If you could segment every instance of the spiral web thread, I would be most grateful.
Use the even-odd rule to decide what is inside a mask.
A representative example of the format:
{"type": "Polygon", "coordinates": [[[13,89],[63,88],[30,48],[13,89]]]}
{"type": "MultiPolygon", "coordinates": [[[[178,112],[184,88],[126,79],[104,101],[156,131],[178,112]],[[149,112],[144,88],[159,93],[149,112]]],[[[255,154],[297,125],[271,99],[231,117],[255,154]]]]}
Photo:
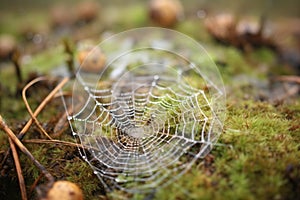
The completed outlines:
{"type": "Polygon", "coordinates": [[[215,123],[222,124],[215,114],[204,90],[196,89],[187,84],[180,72],[175,78],[161,75],[149,75],[139,76],[135,74],[126,76],[117,81],[106,84],[99,83],[97,87],[92,83],[88,83],[78,77],[79,81],[87,95],[84,106],[79,111],[68,118],[72,125],[73,135],[79,138],[82,145],[87,147],[89,151],[82,151],[83,158],[93,167],[94,171],[109,191],[116,188],[132,193],[149,191],[158,186],[163,186],[172,182],[181,174],[188,170],[193,163],[207,154],[210,150],[217,133],[213,133],[213,127],[215,123]]]}
{"type": "MultiPolygon", "coordinates": [[[[66,108],[71,129],[74,136],[83,148],[79,149],[84,160],[89,163],[107,191],[111,191],[115,189],[131,193],[148,193],[174,182],[192,166],[195,162],[208,154],[217,140],[222,131],[225,109],[225,93],[221,78],[215,65],[201,46],[196,42],[180,33],[169,30],[156,28],[143,28],[130,30],[112,37],[98,45],[107,57],[105,69],[98,73],[90,73],[80,69],[76,75],[73,87],[71,114],[66,108]]],[[[98,51],[93,51],[90,57],[94,58],[98,51]]],[[[66,99],[65,103],[71,103],[66,99]]]]}

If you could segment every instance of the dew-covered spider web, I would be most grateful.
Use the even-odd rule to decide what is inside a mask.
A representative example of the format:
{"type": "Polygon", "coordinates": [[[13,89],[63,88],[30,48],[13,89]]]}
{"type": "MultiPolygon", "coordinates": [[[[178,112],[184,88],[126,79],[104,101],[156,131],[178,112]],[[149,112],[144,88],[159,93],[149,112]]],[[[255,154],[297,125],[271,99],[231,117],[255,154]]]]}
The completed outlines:
{"type": "Polygon", "coordinates": [[[72,112],[67,113],[73,134],[81,145],[85,147],[80,150],[83,157],[91,166],[108,191],[116,189],[131,193],[146,192],[155,188],[164,186],[173,182],[196,162],[208,154],[221,133],[224,119],[224,111],[225,95],[222,81],[216,67],[202,47],[194,41],[186,36],[170,30],[154,28],[146,28],[134,30],[119,34],[103,42],[95,48],[100,48],[107,57],[105,69],[100,70],[99,73],[92,73],[82,70],[78,71],[73,88],[72,112]]]}

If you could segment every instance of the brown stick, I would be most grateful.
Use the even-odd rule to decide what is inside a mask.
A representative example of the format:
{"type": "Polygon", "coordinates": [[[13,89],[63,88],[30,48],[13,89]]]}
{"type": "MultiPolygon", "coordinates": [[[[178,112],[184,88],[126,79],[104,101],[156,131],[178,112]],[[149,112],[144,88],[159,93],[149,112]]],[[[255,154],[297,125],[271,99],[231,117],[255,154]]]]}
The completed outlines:
{"type": "Polygon", "coordinates": [[[16,74],[17,75],[18,83],[21,84],[23,79],[22,78],[21,68],[20,64],[20,60],[21,54],[20,56],[20,51],[19,49],[15,49],[12,56],[12,59],[11,59],[14,65],[16,74]]]}
{"type": "MultiPolygon", "coordinates": [[[[29,113],[30,113],[32,118],[29,119],[26,124],[22,129],[18,135],[18,137],[21,141],[22,139],[32,124],[34,119],[37,121],[36,117],[38,116],[38,115],[52,98],[57,92],[58,90],[62,88],[65,83],[70,79],[68,78],[64,78],[60,84],[50,93],[48,95],[37,108],[32,115],[32,109],[29,106],[27,108],[29,107],[29,113]]],[[[25,86],[22,93],[24,93],[23,97],[23,99],[25,95],[25,99],[26,99],[26,90],[32,85],[37,82],[48,79],[45,77],[39,77],[33,80],[25,86]]],[[[9,149],[4,156],[4,157],[0,165],[1,167],[5,163],[9,154],[9,149]]],[[[24,100],[25,104],[29,102],[26,101],[28,100],[24,100]]],[[[49,136],[49,137],[47,138],[52,139],[47,133],[45,134],[49,136]]],[[[39,122],[38,123],[40,126],[39,122]]]]}
{"type": "MultiPolygon", "coordinates": [[[[32,111],[27,100],[26,96],[26,92],[28,89],[30,87],[37,82],[42,81],[40,80],[45,80],[45,77],[40,77],[33,80],[24,87],[22,93],[23,100],[28,111],[32,118],[30,119],[34,120],[34,121],[41,131],[51,140],[53,140],[52,139],[44,129],[36,118],[38,114],[48,103],[53,97],[66,83],[69,79],[70,78],[65,77],[48,95],[41,103],[35,111],[34,114],[32,111]]],[[[22,132],[21,130],[21,132],[18,136],[19,138],[24,136],[20,136],[22,132]]],[[[25,135],[25,132],[24,133],[25,135]]]]}
{"type": "Polygon", "coordinates": [[[23,175],[22,176],[22,171],[18,155],[15,145],[13,142],[11,138],[7,138],[9,139],[10,147],[12,151],[13,156],[16,169],[18,177],[19,183],[21,194],[22,200],[27,200],[27,197],[25,183],[23,175]]]}
{"type": "Polygon", "coordinates": [[[68,125],[67,116],[68,114],[66,113],[70,113],[74,110],[73,109],[72,107],[67,109],[67,112],[64,112],[64,113],[60,118],[55,126],[53,130],[53,136],[54,138],[58,137],[65,131],[66,127],[67,123],[68,125]]]}
{"type": "Polygon", "coordinates": [[[80,146],[79,144],[71,142],[64,141],[58,140],[53,140],[37,139],[31,139],[27,140],[24,140],[24,143],[42,144],[62,144],[62,145],[75,147],[80,146]]]}
{"type": "Polygon", "coordinates": [[[30,152],[22,143],[16,136],[13,132],[6,124],[3,120],[1,114],[0,116],[0,128],[4,130],[11,139],[19,148],[34,164],[39,170],[43,173],[50,183],[52,183],[54,182],[54,178],[46,169],[43,165],[38,162],[30,152]]]}
{"type": "Polygon", "coordinates": [[[37,185],[41,178],[42,178],[43,174],[40,174],[38,177],[31,186],[29,191],[29,195],[30,197],[33,191],[35,187],[36,188],[37,185]]]}
{"type": "Polygon", "coordinates": [[[60,144],[65,146],[78,147],[84,149],[91,149],[98,150],[98,149],[91,147],[87,147],[83,145],[71,142],[64,141],[58,140],[53,140],[37,139],[32,139],[28,140],[24,140],[23,142],[25,143],[42,144],[60,144]]]}
{"type": "Polygon", "coordinates": [[[286,82],[294,82],[300,84],[300,76],[297,76],[287,75],[285,76],[279,76],[274,78],[274,80],[286,82]]]}
{"type": "MultiPolygon", "coordinates": [[[[25,125],[18,136],[19,139],[22,139],[25,134],[31,125],[33,121],[35,122],[38,127],[43,133],[47,137],[51,140],[52,138],[46,132],[42,127],[36,117],[38,116],[36,114],[35,116],[31,109],[27,100],[26,93],[26,92],[30,86],[31,87],[34,84],[40,81],[45,80],[46,80],[46,77],[39,77],[31,81],[23,88],[22,93],[23,100],[25,105],[27,109],[27,110],[31,116],[30,122],[25,125]],[[26,131],[22,132],[25,127],[26,127],[26,131]],[[27,129],[27,125],[28,124],[30,124],[28,127],[27,129]]],[[[35,112],[36,113],[37,109],[35,112]]]]}
{"type": "Polygon", "coordinates": [[[74,66],[74,47],[73,49],[71,41],[66,38],[63,41],[63,43],[65,48],[65,52],[68,56],[67,60],[66,60],[69,72],[73,77],[74,75],[74,71],[75,73],[74,66]]]}

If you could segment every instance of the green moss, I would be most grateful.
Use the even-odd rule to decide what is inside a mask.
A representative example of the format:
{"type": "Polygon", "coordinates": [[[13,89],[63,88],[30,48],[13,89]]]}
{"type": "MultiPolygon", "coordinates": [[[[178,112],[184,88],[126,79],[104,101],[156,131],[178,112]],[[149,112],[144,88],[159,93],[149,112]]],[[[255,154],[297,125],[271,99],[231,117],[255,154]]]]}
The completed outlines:
{"type": "MultiPolygon", "coordinates": [[[[299,101],[292,104],[284,104],[275,106],[267,102],[258,102],[254,100],[247,100],[240,98],[238,92],[242,85],[235,85],[237,91],[233,92],[228,99],[227,118],[225,124],[224,132],[218,142],[229,146],[216,146],[210,154],[215,156],[213,162],[207,167],[204,161],[194,166],[185,174],[172,184],[163,189],[159,189],[153,194],[155,199],[246,199],[293,199],[297,194],[294,190],[294,181],[299,179],[300,135],[299,123],[300,115],[300,106],[299,101]]],[[[87,163],[81,159],[76,148],[57,145],[50,145],[26,144],[35,157],[53,174],[56,179],[65,179],[77,183],[83,189],[86,199],[95,199],[104,198],[102,185],[98,178],[94,175],[93,171],[87,163]]],[[[30,186],[40,174],[36,167],[25,157],[21,156],[21,161],[27,186],[30,186]]],[[[27,116],[22,100],[17,98],[12,102],[9,97],[1,99],[15,109],[11,110],[10,120],[15,116],[17,121],[27,116]],[[24,113],[22,116],[19,112],[24,113]]],[[[41,113],[40,118],[45,124],[57,111],[57,104],[53,103],[47,108],[47,112],[41,113]]],[[[75,141],[67,130],[60,139],[66,141],[75,141]]],[[[126,194],[117,192],[106,195],[113,199],[119,195],[126,198],[126,194]]],[[[1,140],[4,150],[8,145],[6,137],[2,134],[1,140]]],[[[145,195],[134,195],[131,199],[144,199],[145,195]]],[[[28,134],[27,138],[36,137],[32,129],[28,134]]],[[[241,55],[234,51],[228,54],[233,54],[239,60],[241,55]]],[[[36,104],[36,100],[32,99],[31,103],[36,104]]],[[[237,65],[233,62],[229,67],[237,65]]],[[[173,102],[165,99],[169,103],[173,102]]],[[[237,63],[245,61],[236,61],[237,63]]]]}
{"type": "Polygon", "coordinates": [[[204,43],[211,42],[211,38],[207,32],[203,31],[205,29],[204,25],[199,19],[195,18],[195,19],[184,20],[179,22],[175,28],[175,30],[176,30],[191,37],[192,38],[199,41],[200,43],[204,43]]]}
{"type": "Polygon", "coordinates": [[[104,24],[108,27],[118,32],[125,31],[131,28],[143,27],[146,24],[148,24],[148,15],[145,4],[136,3],[134,6],[123,5],[122,9],[121,9],[114,7],[107,7],[102,15],[104,24]]]}
{"type": "MultiPolygon", "coordinates": [[[[103,193],[99,179],[95,176],[91,168],[85,161],[81,160],[78,154],[78,151],[76,147],[69,147],[57,145],[50,145],[32,144],[27,146],[37,160],[48,169],[49,172],[54,176],[56,180],[67,180],[77,184],[78,184],[81,189],[82,187],[85,199],[96,199],[96,196],[103,193]]],[[[24,171],[24,176],[28,184],[32,183],[39,177],[40,173],[38,169],[29,161],[27,157],[21,156],[22,160],[21,161],[23,165],[24,171]]],[[[64,136],[64,140],[66,140],[66,136],[64,136]]],[[[44,181],[42,180],[40,184],[44,181]]]]}
{"type": "Polygon", "coordinates": [[[67,61],[67,56],[64,52],[64,50],[63,46],[57,46],[57,47],[46,50],[32,57],[32,59],[27,63],[23,66],[23,73],[25,76],[30,72],[35,72],[45,74],[43,73],[48,73],[55,68],[65,64],[66,59],[67,61]]]}
{"type": "Polygon", "coordinates": [[[250,57],[251,60],[256,62],[265,64],[269,65],[273,65],[274,64],[276,60],[276,56],[274,52],[274,51],[271,50],[266,48],[261,48],[251,52],[249,57],[250,57]]]}
{"type": "MultiPolygon", "coordinates": [[[[279,107],[274,107],[269,104],[250,101],[251,102],[243,102],[229,109],[226,123],[225,132],[221,137],[220,142],[224,144],[233,145],[232,149],[221,146],[215,148],[211,154],[215,156],[213,167],[214,171],[212,175],[207,175],[204,168],[197,169],[194,167],[185,175],[173,184],[162,190],[156,194],[156,199],[184,199],[188,197],[192,199],[272,199],[276,198],[283,199],[289,199],[295,197],[295,191],[289,186],[291,184],[286,176],[286,168],[290,165],[295,166],[299,166],[297,157],[300,156],[298,142],[299,144],[300,134],[296,137],[294,131],[288,130],[295,121],[286,119],[286,115],[281,113],[282,110],[288,109],[288,106],[283,105],[279,107]],[[196,182],[199,184],[192,185],[196,182]],[[189,195],[185,196],[187,192],[189,195]]],[[[299,110],[295,112],[295,115],[299,115],[299,110]]]]}
{"type": "Polygon", "coordinates": [[[0,151],[3,152],[9,147],[8,141],[7,143],[8,138],[5,133],[4,131],[0,130],[0,151]]]}

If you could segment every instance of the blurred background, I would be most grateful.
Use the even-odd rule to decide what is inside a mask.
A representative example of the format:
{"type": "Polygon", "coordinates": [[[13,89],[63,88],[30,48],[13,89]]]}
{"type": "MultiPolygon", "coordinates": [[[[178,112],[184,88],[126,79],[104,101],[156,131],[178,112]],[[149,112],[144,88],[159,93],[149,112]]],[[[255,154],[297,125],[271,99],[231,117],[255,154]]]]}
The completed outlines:
{"type": "MultiPolygon", "coordinates": [[[[137,0],[123,1],[119,0],[105,1],[91,0],[87,1],[71,0],[60,1],[8,0],[1,0],[0,13],[0,69],[17,61],[23,68],[22,74],[32,71],[44,72],[61,64],[68,54],[78,55],[82,51],[86,51],[86,43],[95,45],[112,34],[138,27],[155,26],[170,28],[188,35],[204,45],[218,66],[232,65],[223,72],[225,77],[248,72],[249,67],[244,67],[248,64],[259,65],[258,69],[266,74],[299,74],[300,64],[300,2],[296,0],[281,1],[277,0],[254,1],[222,0],[207,1],[203,0],[189,0],[185,1],[171,0],[137,0]],[[229,63],[236,58],[231,59],[224,52],[228,48],[237,55],[248,59],[242,66],[235,66],[229,63]],[[249,57],[254,57],[259,54],[253,59],[249,62],[249,57]],[[262,59],[267,59],[268,64],[262,59]]],[[[74,57],[79,61],[83,59],[82,54],[74,57]]]]}
{"type": "MultiPolygon", "coordinates": [[[[197,39],[205,40],[205,31],[203,25],[204,19],[220,14],[229,13],[233,17],[235,22],[241,20],[246,21],[246,26],[250,29],[257,24],[262,16],[268,24],[264,30],[273,36],[281,36],[280,40],[285,39],[286,35],[296,34],[299,39],[299,32],[300,2],[296,0],[290,0],[282,1],[278,0],[248,1],[229,0],[231,1],[219,0],[209,1],[201,0],[173,1],[170,4],[180,4],[178,8],[173,9],[175,6],[148,0],[135,0],[123,1],[119,0],[105,1],[90,1],[68,0],[60,1],[56,0],[52,1],[48,0],[43,1],[31,0],[1,0],[0,13],[0,35],[8,34],[17,42],[32,42],[40,46],[55,42],[62,37],[69,37],[77,41],[84,38],[98,37],[103,33],[107,31],[118,32],[137,27],[150,26],[162,26],[175,29],[183,32],[197,39]],[[153,20],[153,13],[156,8],[162,13],[166,12],[175,12],[177,19],[170,20],[170,23],[164,24],[162,19],[157,18],[153,20]]],[[[168,14],[160,14],[166,18],[168,14]]],[[[214,29],[219,29],[216,25],[214,29]]]]}
{"type": "MultiPolygon", "coordinates": [[[[101,41],[101,37],[107,33],[119,32],[132,28],[148,26],[160,26],[174,29],[187,34],[194,38],[202,42],[206,42],[215,37],[218,41],[218,34],[226,29],[232,29],[233,23],[237,24],[236,28],[239,35],[250,32],[257,33],[261,23],[261,19],[264,19],[263,33],[275,40],[276,45],[290,45],[294,48],[299,48],[299,32],[300,2],[296,0],[288,0],[284,1],[276,0],[253,1],[223,0],[206,1],[202,0],[172,1],[166,1],[136,0],[123,1],[119,0],[105,1],[90,1],[68,0],[60,1],[56,0],[52,1],[48,0],[43,1],[31,0],[1,0],[0,7],[0,58],[5,58],[14,46],[18,43],[22,52],[31,54],[61,42],[61,38],[68,38],[76,42],[82,39],[94,39],[101,41]],[[205,24],[208,18],[223,14],[217,21],[205,24]]],[[[227,41],[229,36],[223,36],[227,41]]],[[[227,42],[230,45],[235,42],[227,42]]]]}

